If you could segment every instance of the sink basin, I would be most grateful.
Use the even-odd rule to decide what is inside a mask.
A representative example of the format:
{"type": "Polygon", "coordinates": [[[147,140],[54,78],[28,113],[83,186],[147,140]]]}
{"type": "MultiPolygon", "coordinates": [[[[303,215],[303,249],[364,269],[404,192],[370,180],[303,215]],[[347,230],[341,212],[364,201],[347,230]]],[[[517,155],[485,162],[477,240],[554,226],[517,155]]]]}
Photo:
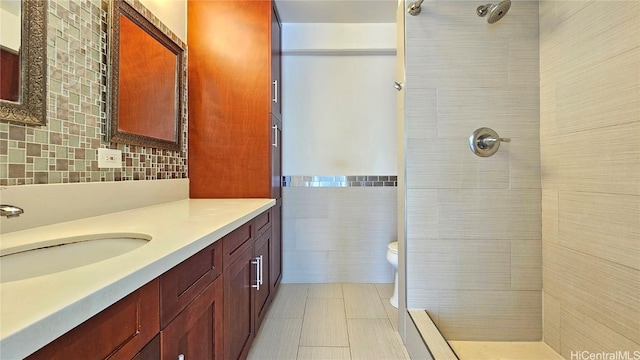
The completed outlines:
{"type": "Polygon", "coordinates": [[[44,241],[7,249],[0,250],[0,283],[20,280],[59,272],[95,263],[118,256],[136,249],[148,243],[151,239],[150,235],[137,233],[106,233],[77,236],[44,241]]]}

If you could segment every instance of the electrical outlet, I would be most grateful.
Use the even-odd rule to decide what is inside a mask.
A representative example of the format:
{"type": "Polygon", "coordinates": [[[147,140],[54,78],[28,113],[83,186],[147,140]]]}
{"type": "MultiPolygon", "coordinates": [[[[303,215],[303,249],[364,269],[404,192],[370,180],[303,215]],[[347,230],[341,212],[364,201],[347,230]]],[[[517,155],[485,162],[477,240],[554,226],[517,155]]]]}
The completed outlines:
{"type": "Polygon", "coordinates": [[[118,168],[118,169],[122,167],[122,151],[113,149],[99,148],[98,151],[98,168],[118,168]]]}

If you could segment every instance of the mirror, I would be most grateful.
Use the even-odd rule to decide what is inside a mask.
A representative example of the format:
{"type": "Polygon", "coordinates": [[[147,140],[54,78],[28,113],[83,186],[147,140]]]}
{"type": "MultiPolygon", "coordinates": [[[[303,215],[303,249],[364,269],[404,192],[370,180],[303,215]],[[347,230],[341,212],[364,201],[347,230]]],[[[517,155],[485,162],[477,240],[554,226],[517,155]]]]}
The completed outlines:
{"type": "MultiPolygon", "coordinates": [[[[177,150],[181,148],[184,86],[186,73],[183,69],[185,52],[177,37],[168,31],[164,32],[152,23],[158,22],[152,14],[144,9],[137,10],[125,0],[116,0],[111,2],[110,16],[109,97],[110,124],[108,128],[108,140],[114,142],[177,150]]],[[[142,6],[136,1],[135,6],[142,6]]]]}
{"type": "Polygon", "coordinates": [[[0,11],[0,48],[1,52],[0,67],[0,120],[31,125],[46,125],[46,27],[47,1],[2,0],[0,11]]]}

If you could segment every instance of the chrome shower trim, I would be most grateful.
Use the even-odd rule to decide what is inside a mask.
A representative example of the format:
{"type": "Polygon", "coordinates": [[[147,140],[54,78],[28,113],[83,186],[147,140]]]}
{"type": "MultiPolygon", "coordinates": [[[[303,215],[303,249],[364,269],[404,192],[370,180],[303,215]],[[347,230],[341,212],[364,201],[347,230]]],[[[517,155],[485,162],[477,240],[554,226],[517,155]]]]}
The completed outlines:
{"type": "Polygon", "coordinates": [[[511,6],[511,0],[504,0],[496,4],[490,4],[481,5],[477,7],[476,12],[479,17],[484,17],[488,15],[487,21],[490,25],[502,19],[508,12],[511,6]]]}
{"type": "Polygon", "coordinates": [[[422,4],[424,0],[420,0],[410,3],[407,9],[408,13],[413,16],[417,16],[421,11],[421,4],[422,4]]]}

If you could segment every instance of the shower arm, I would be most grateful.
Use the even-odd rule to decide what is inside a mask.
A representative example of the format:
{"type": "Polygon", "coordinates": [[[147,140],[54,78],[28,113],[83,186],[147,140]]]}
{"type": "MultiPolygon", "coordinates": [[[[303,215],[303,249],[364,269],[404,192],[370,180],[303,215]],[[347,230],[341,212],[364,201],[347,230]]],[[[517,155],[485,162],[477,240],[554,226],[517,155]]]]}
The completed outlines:
{"type": "Polygon", "coordinates": [[[424,0],[418,0],[414,2],[410,3],[407,9],[409,14],[413,16],[417,16],[421,11],[421,4],[422,4],[424,0]]]}

